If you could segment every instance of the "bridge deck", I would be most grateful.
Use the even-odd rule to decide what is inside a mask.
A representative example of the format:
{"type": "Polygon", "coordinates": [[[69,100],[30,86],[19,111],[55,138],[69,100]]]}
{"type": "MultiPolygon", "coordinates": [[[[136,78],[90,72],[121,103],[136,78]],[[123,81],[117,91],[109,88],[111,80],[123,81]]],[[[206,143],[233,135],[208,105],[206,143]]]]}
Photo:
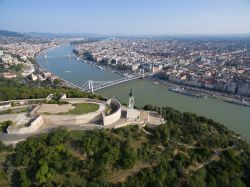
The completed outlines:
{"type": "Polygon", "coordinates": [[[82,91],[92,92],[108,87],[118,84],[126,82],[137,79],[143,78],[145,77],[154,75],[156,73],[147,73],[147,74],[131,76],[132,77],[126,77],[121,79],[110,81],[94,81],[90,80],[85,83],[81,88],[82,91]]]}

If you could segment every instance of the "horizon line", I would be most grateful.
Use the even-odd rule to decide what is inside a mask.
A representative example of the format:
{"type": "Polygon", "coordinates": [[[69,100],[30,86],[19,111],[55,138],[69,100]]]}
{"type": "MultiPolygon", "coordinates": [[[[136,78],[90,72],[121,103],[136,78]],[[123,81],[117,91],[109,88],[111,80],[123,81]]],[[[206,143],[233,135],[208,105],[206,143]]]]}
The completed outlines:
{"type": "Polygon", "coordinates": [[[71,34],[69,35],[79,34],[77,35],[83,34],[88,35],[86,34],[92,35],[109,36],[217,36],[221,35],[219,36],[242,35],[250,35],[250,32],[238,33],[185,33],[187,34],[182,33],[178,33],[174,34],[175,33],[167,34],[144,34],[133,34],[115,33],[104,33],[86,32],[58,32],[40,31],[25,31],[25,32],[10,30],[0,29],[0,30],[4,31],[15,32],[22,34],[27,34],[31,33],[38,34],[53,34],[64,35],[71,34]]]}

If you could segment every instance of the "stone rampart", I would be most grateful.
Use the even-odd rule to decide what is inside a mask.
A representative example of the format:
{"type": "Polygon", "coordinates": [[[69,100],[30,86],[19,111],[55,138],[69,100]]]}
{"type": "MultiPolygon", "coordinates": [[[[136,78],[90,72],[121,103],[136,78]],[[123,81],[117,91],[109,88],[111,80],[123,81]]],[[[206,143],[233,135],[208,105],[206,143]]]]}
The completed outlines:
{"type": "Polygon", "coordinates": [[[102,118],[101,113],[99,112],[94,112],[90,113],[81,115],[42,115],[44,120],[44,123],[50,125],[75,125],[80,124],[93,123],[101,120],[102,118]]]}
{"type": "Polygon", "coordinates": [[[109,99],[107,102],[108,106],[109,105],[113,104],[116,108],[116,109],[113,113],[109,115],[105,115],[105,114],[106,113],[102,112],[103,125],[105,126],[106,125],[110,125],[118,121],[121,117],[121,106],[120,102],[114,99],[109,99]]]}
{"type": "Polygon", "coordinates": [[[24,134],[33,133],[37,131],[44,123],[43,117],[42,116],[38,116],[35,120],[31,122],[29,126],[25,127],[18,127],[13,125],[7,128],[7,133],[10,134],[24,134]]]}

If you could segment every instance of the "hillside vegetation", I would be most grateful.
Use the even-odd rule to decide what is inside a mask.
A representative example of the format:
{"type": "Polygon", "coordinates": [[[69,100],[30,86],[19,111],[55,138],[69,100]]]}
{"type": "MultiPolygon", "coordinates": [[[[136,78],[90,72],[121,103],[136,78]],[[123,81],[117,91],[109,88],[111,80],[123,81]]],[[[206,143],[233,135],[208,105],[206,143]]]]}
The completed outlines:
{"type": "Polygon", "coordinates": [[[66,187],[75,186],[183,186],[250,186],[250,150],[248,144],[237,135],[226,128],[222,125],[211,120],[188,113],[181,113],[168,107],[160,109],[167,121],[166,124],[153,128],[147,127],[143,129],[133,126],[119,129],[87,131],[73,131],[69,132],[63,129],[58,130],[49,134],[44,134],[37,137],[30,138],[25,141],[18,144],[14,149],[1,145],[1,170],[0,176],[2,186],[62,186],[66,187]]]}
{"type": "Polygon", "coordinates": [[[17,32],[10,31],[4,30],[0,30],[0,36],[9,37],[23,37],[26,36],[17,32]]]}
{"type": "Polygon", "coordinates": [[[81,91],[76,89],[56,87],[57,88],[45,87],[41,87],[31,86],[20,82],[16,80],[10,80],[2,78],[0,78],[0,101],[12,100],[19,99],[27,99],[46,98],[50,93],[54,94],[57,96],[61,94],[61,93],[65,93],[69,98],[91,98],[103,100],[105,99],[102,96],[84,92],[81,91]]]}
{"type": "MultiPolygon", "coordinates": [[[[29,138],[17,144],[15,148],[4,146],[0,141],[0,186],[20,186],[24,187],[31,186],[60,186],[64,187],[79,186],[111,186],[124,187],[143,186],[152,187],[179,186],[202,187],[208,186],[213,187],[229,186],[238,187],[250,186],[250,148],[246,141],[239,136],[222,125],[210,119],[190,113],[182,113],[169,107],[161,107],[146,105],[143,109],[157,111],[165,118],[166,123],[159,126],[147,126],[143,128],[132,126],[116,129],[108,129],[88,131],[68,131],[64,129],[58,129],[53,132],[29,138]]],[[[103,97],[66,88],[48,88],[32,87],[12,81],[1,80],[0,85],[0,100],[45,97],[50,93],[58,94],[63,93],[73,97],[84,97],[101,98],[103,97]]]]}

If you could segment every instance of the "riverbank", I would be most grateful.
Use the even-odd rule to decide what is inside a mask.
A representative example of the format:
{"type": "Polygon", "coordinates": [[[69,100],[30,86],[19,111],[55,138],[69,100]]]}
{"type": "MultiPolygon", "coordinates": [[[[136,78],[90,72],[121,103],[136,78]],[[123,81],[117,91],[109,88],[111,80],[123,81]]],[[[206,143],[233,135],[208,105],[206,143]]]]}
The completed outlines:
{"type": "MultiPolygon", "coordinates": [[[[148,104],[164,107],[171,107],[181,111],[195,113],[215,120],[223,124],[230,129],[240,134],[250,142],[250,129],[249,125],[250,117],[250,108],[230,103],[225,102],[221,99],[211,97],[207,97],[207,99],[201,98],[196,98],[176,93],[170,92],[167,85],[160,84],[156,85],[154,80],[149,80],[146,78],[143,80],[140,79],[117,85],[97,91],[97,94],[107,97],[113,97],[124,103],[128,103],[128,93],[131,88],[134,88],[135,92],[135,105],[141,107],[148,104]]],[[[93,65],[81,62],[73,57],[69,62],[68,58],[51,58],[47,63],[41,55],[37,60],[40,65],[54,74],[76,85],[80,86],[89,80],[104,81],[116,80],[122,78],[122,75],[116,73],[108,70],[109,69],[102,70],[93,65]],[[65,73],[66,69],[72,72],[70,73],[65,73]]],[[[74,48],[70,45],[65,45],[48,52],[48,56],[58,56],[70,53],[74,48]]],[[[177,85],[170,83],[166,83],[170,85],[177,85]]]]}
{"type": "MultiPolygon", "coordinates": [[[[186,90],[184,91],[186,92],[176,92],[177,94],[181,94],[192,97],[197,98],[204,98],[206,99],[208,97],[213,99],[217,99],[228,103],[239,105],[247,107],[250,107],[250,99],[242,97],[235,95],[228,94],[223,92],[218,92],[214,90],[210,90],[201,88],[198,88],[186,85],[180,84],[166,80],[161,80],[155,76],[153,77],[148,77],[144,78],[155,83],[168,86],[175,87],[180,87],[186,90]]],[[[109,66],[101,65],[96,63],[96,62],[88,60],[81,58],[74,53],[74,50],[70,51],[75,54],[74,58],[78,61],[94,66],[100,70],[110,71],[110,72],[123,76],[130,76],[132,73],[132,71],[121,71],[116,69],[109,66]]],[[[64,84],[66,86],[73,88],[81,89],[80,87],[58,76],[53,74],[54,77],[56,77],[61,80],[64,84]]],[[[40,54],[50,50],[52,50],[58,47],[62,46],[62,43],[61,45],[55,46],[51,48],[49,48],[41,52],[40,54]]],[[[72,71],[67,71],[70,72],[72,71]]]]}
{"type": "Polygon", "coordinates": [[[68,87],[72,88],[81,89],[80,87],[66,80],[51,72],[43,67],[37,62],[37,58],[44,53],[45,55],[46,53],[47,52],[53,50],[62,46],[64,45],[62,44],[61,44],[48,48],[44,49],[39,52],[35,54],[35,62],[34,66],[37,72],[42,73],[49,73],[51,74],[51,78],[53,79],[57,79],[61,81],[62,86],[68,87]]]}
{"type": "MultiPolygon", "coordinates": [[[[245,97],[243,97],[236,95],[228,94],[224,92],[219,92],[214,90],[210,90],[201,88],[194,87],[182,84],[180,84],[166,80],[161,80],[155,76],[153,77],[148,77],[144,78],[146,79],[153,82],[154,83],[174,87],[180,87],[186,90],[184,91],[186,92],[177,92],[175,93],[182,94],[183,94],[187,96],[198,98],[205,98],[205,100],[208,96],[209,98],[216,99],[233,104],[239,105],[247,107],[250,107],[250,99],[245,97]]],[[[133,72],[131,71],[120,71],[116,69],[109,66],[101,65],[97,64],[96,62],[87,60],[79,57],[78,55],[77,57],[81,62],[89,64],[95,66],[101,70],[107,70],[113,73],[115,73],[124,76],[128,76],[133,72]]]]}
{"type": "Polygon", "coordinates": [[[147,79],[162,85],[173,87],[179,87],[183,88],[187,91],[188,91],[192,94],[196,94],[196,95],[201,97],[202,98],[206,98],[208,97],[213,99],[217,99],[221,101],[228,102],[230,103],[248,107],[250,107],[250,103],[249,105],[250,99],[248,98],[240,98],[240,96],[232,95],[227,94],[222,92],[218,92],[210,90],[188,86],[181,84],[174,83],[170,81],[164,80],[164,81],[157,78],[151,77],[147,78],[145,79],[147,79]]]}

